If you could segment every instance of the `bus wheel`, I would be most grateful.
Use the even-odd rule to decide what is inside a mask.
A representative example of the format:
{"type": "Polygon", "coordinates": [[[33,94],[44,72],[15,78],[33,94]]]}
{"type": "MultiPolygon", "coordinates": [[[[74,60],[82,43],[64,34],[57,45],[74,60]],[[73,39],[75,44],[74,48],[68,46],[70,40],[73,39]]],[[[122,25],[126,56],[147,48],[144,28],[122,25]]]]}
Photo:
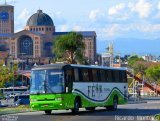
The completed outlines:
{"type": "Polygon", "coordinates": [[[45,114],[50,115],[52,111],[53,110],[45,110],[45,114]]]}
{"type": "Polygon", "coordinates": [[[95,109],[95,107],[86,107],[85,109],[89,111],[94,111],[95,109]]]}
{"type": "Polygon", "coordinates": [[[107,108],[109,111],[113,111],[117,110],[118,102],[118,98],[115,96],[113,100],[113,105],[109,106],[107,106],[107,108]]]}
{"type": "Polygon", "coordinates": [[[77,114],[79,112],[80,102],[77,97],[74,103],[74,109],[73,107],[72,112],[73,114],[77,114]]]}

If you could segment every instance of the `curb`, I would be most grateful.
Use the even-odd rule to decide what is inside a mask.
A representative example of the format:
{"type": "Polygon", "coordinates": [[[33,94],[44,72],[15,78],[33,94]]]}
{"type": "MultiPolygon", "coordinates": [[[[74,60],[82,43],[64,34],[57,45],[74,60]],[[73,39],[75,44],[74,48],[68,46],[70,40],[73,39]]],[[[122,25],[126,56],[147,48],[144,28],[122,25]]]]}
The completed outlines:
{"type": "Polygon", "coordinates": [[[147,101],[147,103],[160,103],[160,101],[147,101]]]}
{"type": "Polygon", "coordinates": [[[149,103],[146,101],[142,100],[136,101],[138,100],[134,101],[135,100],[131,101],[128,101],[128,104],[136,104],[145,103],[149,103]]]}

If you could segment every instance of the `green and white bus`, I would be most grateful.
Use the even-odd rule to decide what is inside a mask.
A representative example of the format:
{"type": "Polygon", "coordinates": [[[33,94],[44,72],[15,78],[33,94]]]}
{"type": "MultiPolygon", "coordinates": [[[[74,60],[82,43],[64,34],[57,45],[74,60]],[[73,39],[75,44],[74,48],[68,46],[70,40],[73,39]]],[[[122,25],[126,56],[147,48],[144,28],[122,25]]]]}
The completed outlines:
{"type": "Polygon", "coordinates": [[[31,72],[31,76],[30,97],[30,107],[34,110],[40,110],[45,111],[46,114],[51,114],[51,110],[62,110],[67,109],[65,110],[71,109],[73,113],[78,113],[79,108],[86,108],[86,110],[95,110],[96,107],[105,107],[110,110],[116,110],[118,104],[123,104],[127,103],[128,86],[127,81],[126,68],[116,68],[96,66],[81,65],[71,64],[51,64],[49,65],[44,65],[33,68],[31,72]]]}

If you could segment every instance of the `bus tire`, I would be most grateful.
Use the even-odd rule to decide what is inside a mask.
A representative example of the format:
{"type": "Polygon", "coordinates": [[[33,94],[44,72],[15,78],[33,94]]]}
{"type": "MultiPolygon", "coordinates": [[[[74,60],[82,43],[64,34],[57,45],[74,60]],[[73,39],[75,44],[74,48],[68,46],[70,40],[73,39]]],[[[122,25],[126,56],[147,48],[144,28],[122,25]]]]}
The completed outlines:
{"type": "Polygon", "coordinates": [[[77,114],[79,111],[80,105],[80,101],[77,97],[74,102],[74,108],[72,110],[72,114],[77,114]]]}
{"type": "Polygon", "coordinates": [[[52,111],[53,110],[45,110],[45,114],[48,115],[50,115],[52,111]]]}
{"type": "Polygon", "coordinates": [[[94,111],[95,109],[95,107],[86,107],[85,109],[89,111],[94,111]]]}
{"type": "Polygon", "coordinates": [[[113,101],[113,105],[105,107],[108,109],[106,110],[113,111],[117,110],[118,102],[118,97],[116,96],[114,96],[113,101]]]}

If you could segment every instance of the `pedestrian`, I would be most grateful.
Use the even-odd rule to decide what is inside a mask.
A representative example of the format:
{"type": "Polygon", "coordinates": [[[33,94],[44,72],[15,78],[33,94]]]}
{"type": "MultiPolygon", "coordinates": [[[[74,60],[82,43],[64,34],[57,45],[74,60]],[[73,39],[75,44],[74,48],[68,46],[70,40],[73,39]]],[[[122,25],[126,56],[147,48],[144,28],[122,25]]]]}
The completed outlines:
{"type": "Polygon", "coordinates": [[[137,98],[140,99],[141,97],[141,91],[139,86],[137,86],[136,90],[137,94],[137,98]]]}

